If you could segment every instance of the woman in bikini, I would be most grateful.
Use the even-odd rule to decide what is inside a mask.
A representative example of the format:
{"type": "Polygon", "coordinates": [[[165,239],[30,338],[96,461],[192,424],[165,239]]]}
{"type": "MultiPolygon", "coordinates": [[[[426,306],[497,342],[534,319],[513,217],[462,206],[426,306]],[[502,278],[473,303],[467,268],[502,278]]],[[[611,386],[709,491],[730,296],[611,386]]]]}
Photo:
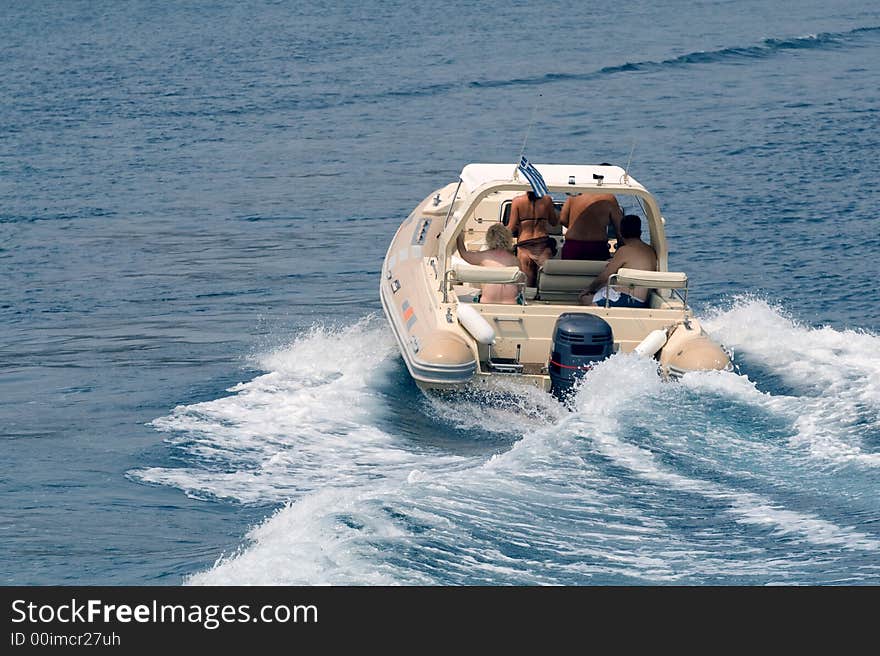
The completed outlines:
{"type": "Polygon", "coordinates": [[[512,202],[508,227],[513,235],[517,238],[516,253],[520,269],[526,274],[528,286],[532,287],[536,285],[537,269],[556,253],[556,242],[548,233],[548,227],[560,224],[552,198],[548,194],[537,199],[531,190],[525,194],[514,198],[512,202]]]}

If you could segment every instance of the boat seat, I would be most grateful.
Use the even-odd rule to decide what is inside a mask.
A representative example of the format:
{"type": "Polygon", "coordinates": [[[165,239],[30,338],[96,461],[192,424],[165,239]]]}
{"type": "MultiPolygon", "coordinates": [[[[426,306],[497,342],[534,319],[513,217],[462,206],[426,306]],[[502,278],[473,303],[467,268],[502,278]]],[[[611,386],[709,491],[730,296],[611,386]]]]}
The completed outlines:
{"type": "Polygon", "coordinates": [[[683,289],[685,294],[680,298],[686,306],[687,300],[688,277],[686,273],[682,272],[658,271],[650,271],[627,268],[622,268],[610,276],[606,288],[610,285],[618,288],[627,287],[631,289],[635,287],[644,287],[654,291],[662,289],[674,290],[683,289]]]}
{"type": "Polygon", "coordinates": [[[525,286],[526,279],[525,275],[517,266],[503,267],[494,267],[468,264],[462,260],[452,259],[450,268],[445,273],[444,302],[448,302],[448,292],[457,285],[494,283],[499,284],[515,284],[519,286],[521,293],[525,286]]]}
{"type": "Polygon", "coordinates": [[[543,300],[570,300],[577,297],[578,293],[589,285],[595,277],[599,275],[608,262],[604,260],[564,260],[550,259],[537,271],[537,298],[543,300]]]}
{"type": "Polygon", "coordinates": [[[501,267],[496,267],[473,265],[461,262],[453,262],[453,266],[447,273],[449,281],[453,283],[488,283],[515,284],[524,283],[525,275],[517,266],[501,267]]]}
{"type": "Polygon", "coordinates": [[[622,268],[610,277],[610,284],[619,286],[642,287],[661,289],[686,289],[688,284],[687,274],[683,272],[657,271],[649,271],[626,268],[622,268]]]}

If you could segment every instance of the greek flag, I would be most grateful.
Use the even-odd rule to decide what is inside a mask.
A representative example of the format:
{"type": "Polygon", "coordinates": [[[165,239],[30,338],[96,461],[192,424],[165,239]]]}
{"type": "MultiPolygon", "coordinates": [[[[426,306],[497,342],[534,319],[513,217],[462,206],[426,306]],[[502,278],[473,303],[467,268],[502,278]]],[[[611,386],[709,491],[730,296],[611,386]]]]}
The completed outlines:
{"type": "Polygon", "coordinates": [[[537,169],[523,155],[517,169],[523,174],[530,184],[532,188],[536,198],[540,198],[549,193],[547,186],[543,178],[537,169]]]}

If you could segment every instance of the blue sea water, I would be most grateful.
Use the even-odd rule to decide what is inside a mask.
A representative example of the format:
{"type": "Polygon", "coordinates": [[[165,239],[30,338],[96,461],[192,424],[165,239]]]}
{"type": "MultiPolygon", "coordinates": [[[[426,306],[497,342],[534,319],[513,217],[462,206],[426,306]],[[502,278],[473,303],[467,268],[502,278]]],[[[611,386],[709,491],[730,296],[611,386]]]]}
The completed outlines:
{"type": "Polygon", "coordinates": [[[880,584],[880,274],[880,8],[870,2],[638,2],[612,7],[566,3],[237,2],[11,2],[0,13],[0,420],[5,460],[0,475],[0,584],[880,584]],[[712,334],[737,352],[738,373],[689,375],[679,384],[662,384],[649,364],[625,357],[610,358],[587,377],[571,413],[534,389],[516,399],[425,397],[409,380],[377,301],[378,274],[389,239],[413,206],[471,162],[514,161],[536,106],[526,152],[533,162],[630,163],[631,173],[657,195],[667,221],[671,267],[690,272],[692,303],[712,334]]]}

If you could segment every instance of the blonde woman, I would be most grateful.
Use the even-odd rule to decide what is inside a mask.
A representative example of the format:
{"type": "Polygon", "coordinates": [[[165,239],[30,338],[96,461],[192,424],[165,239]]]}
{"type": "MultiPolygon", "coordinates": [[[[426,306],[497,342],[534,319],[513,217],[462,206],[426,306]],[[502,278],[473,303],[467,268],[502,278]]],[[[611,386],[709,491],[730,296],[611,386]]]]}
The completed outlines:
{"type": "MultiPolygon", "coordinates": [[[[510,231],[503,224],[498,223],[492,225],[487,231],[485,239],[487,250],[477,251],[469,251],[465,246],[463,233],[459,234],[457,241],[458,254],[469,264],[491,267],[503,267],[518,266],[518,259],[513,253],[513,239],[510,231]]],[[[518,284],[509,284],[486,283],[482,285],[481,303],[516,304],[519,291],[518,284]]]]}

